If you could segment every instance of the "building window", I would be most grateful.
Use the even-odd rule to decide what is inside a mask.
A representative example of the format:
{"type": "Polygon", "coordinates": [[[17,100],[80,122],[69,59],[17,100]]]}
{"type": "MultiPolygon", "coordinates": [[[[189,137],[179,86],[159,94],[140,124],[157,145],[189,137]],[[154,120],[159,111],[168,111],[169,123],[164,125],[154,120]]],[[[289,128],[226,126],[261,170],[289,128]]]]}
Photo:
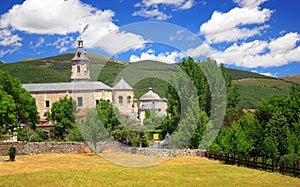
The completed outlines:
{"type": "Polygon", "coordinates": [[[100,101],[101,100],[96,100],[96,105],[98,105],[100,101]]]}
{"type": "Polygon", "coordinates": [[[110,103],[110,100],[108,98],[107,101],[108,102],[110,103]]]}
{"type": "Polygon", "coordinates": [[[131,97],[132,96],[128,96],[127,99],[127,103],[130,103],[131,97]]]}
{"type": "Polygon", "coordinates": [[[121,96],[118,97],[119,103],[123,103],[123,97],[121,96]]]}
{"type": "Polygon", "coordinates": [[[82,97],[78,97],[77,100],[78,107],[82,107],[83,105],[83,98],[82,97]]]}
{"type": "Polygon", "coordinates": [[[77,65],[77,73],[80,73],[80,65],[77,65]]]}
{"type": "Polygon", "coordinates": [[[45,103],[46,108],[49,108],[50,106],[50,101],[48,100],[46,100],[45,103]]]}

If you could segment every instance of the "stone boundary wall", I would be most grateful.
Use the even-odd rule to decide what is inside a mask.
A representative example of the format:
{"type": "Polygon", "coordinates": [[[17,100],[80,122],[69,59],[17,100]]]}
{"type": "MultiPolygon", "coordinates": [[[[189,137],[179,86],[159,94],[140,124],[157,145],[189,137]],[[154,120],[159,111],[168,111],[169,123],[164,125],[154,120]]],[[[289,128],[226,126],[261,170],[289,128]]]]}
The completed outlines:
{"type": "Polygon", "coordinates": [[[189,156],[193,157],[197,156],[204,157],[206,150],[196,149],[184,149],[180,150],[170,149],[157,149],[149,147],[150,148],[135,148],[128,146],[125,145],[118,142],[102,142],[98,144],[95,152],[100,153],[105,150],[110,149],[111,149],[122,152],[129,153],[139,154],[147,156],[167,157],[182,156],[180,157],[189,156]]]}
{"type": "Polygon", "coordinates": [[[191,157],[200,156],[204,156],[206,150],[194,149],[186,149],[182,150],[166,149],[142,148],[134,148],[123,144],[118,142],[102,142],[97,144],[96,151],[92,145],[92,144],[81,142],[0,142],[0,155],[4,156],[8,155],[9,147],[14,145],[16,148],[16,154],[19,155],[43,154],[49,154],[54,153],[58,154],[73,153],[77,152],[86,148],[86,147],[90,147],[94,152],[100,153],[105,150],[111,149],[116,151],[128,153],[139,154],[147,156],[167,157],[182,156],[193,156],[191,157]]]}
{"type": "Polygon", "coordinates": [[[3,155],[8,155],[8,153],[10,146],[15,146],[16,148],[16,155],[21,155],[40,154],[48,154],[55,153],[59,154],[76,152],[78,150],[83,149],[88,146],[87,145],[86,143],[76,142],[0,142],[0,155],[5,156],[3,155]]]}

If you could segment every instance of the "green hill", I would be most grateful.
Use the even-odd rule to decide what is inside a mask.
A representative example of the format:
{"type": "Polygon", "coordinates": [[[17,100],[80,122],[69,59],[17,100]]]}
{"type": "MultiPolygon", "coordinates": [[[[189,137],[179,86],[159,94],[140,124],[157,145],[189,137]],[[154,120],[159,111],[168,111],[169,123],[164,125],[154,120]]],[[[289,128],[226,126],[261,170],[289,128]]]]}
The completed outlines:
{"type": "Polygon", "coordinates": [[[291,82],[295,83],[300,85],[300,74],[295,75],[289,76],[280,77],[280,79],[291,82]]]}
{"type": "Polygon", "coordinates": [[[228,68],[228,72],[232,75],[233,84],[238,86],[239,89],[241,102],[239,103],[245,108],[256,108],[257,104],[258,103],[264,98],[271,97],[269,96],[275,95],[282,96],[286,96],[289,94],[290,88],[293,83],[280,79],[272,77],[259,74],[254,72],[250,72],[241,70],[232,69],[228,68]]]}
{"type": "Polygon", "coordinates": [[[243,79],[233,80],[233,84],[238,86],[241,100],[240,102],[243,107],[248,109],[252,108],[256,108],[257,104],[258,103],[264,98],[266,98],[273,95],[283,96],[287,96],[289,94],[290,88],[292,84],[288,82],[279,79],[271,78],[245,78],[243,79]]]}
{"type": "MultiPolygon", "coordinates": [[[[116,82],[122,76],[136,89],[136,97],[138,98],[147,91],[150,87],[162,97],[166,97],[166,88],[168,84],[165,80],[168,80],[171,72],[175,71],[175,67],[160,62],[152,61],[144,61],[136,63],[130,63],[92,54],[87,54],[91,64],[91,79],[100,81],[112,87],[116,82]],[[158,74],[160,77],[156,78],[158,74]]],[[[52,57],[33,59],[27,59],[19,62],[8,64],[4,63],[0,63],[0,70],[8,71],[15,77],[19,78],[22,83],[29,83],[64,82],[68,82],[70,77],[70,71],[71,65],[70,60],[74,55],[74,53],[68,53],[52,57]]],[[[260,74],[241,70],[227,68],[228,72],[232,75],[233,84],[238,86],[241,97],[241,103],[244,108],[255,108],[257,104],[262,99],[274,95],[279,95],[283,96],[288,95],[290,87],[293,83],[300,80],[299,76],[277,78],[265,76],[260,74]]]]}

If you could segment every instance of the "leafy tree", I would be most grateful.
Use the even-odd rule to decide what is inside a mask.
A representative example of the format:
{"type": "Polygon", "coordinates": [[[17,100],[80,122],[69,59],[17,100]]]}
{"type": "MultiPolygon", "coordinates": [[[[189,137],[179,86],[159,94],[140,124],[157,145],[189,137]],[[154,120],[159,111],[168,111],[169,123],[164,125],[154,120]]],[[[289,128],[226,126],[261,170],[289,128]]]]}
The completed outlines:
{"type": "Polygon", "coordinates": [[[205,129],[206,130],[209,119],[205,111],[200,111],[199,116],[198,122],[195,130],[191,138],[190,143],[190,147],[195,149],[202,148],[208,148],[206,147],[208,143],[209,142],[205,142],[205,140],[202,141],[203,145],[200,145],[205,129]]]}
{"type": "Polygon", "coordinates": [[[260,154],[262,149],[264,138],[264,130],[254,114],[250,112],[246,112],[238,121],[233,122],[231,127],[226,127],[222,129],[218,136],[216,140],[210,147],[211,151],[223,152],[231,154],[241,154],[255,156],[264,156],[260,154]]]}
{"type": "Polygon", "coordinates": [[[94,151],[98,150],[97,149],[97,144],[98,142],[107,140],[110,138],[109,134],[102,123],[98,116],[98,114],[96,110],[91,109],[91,110],[88,111],[86,116],[82,121],[78,122],[78,128],[83,138],[88,142],[92,143],[94,147],[94,151]]]}
{"type": "Polygon", "coordinates": [[[16,111],[15,113],[16,108],[16,104],[15,104],[12,96],[8,94],[3,90],[3,86],[1,84],[0,87],[0,125],[1,127],[6,124],[18,125],[18,121],[16,117],[16,111]]]}
{"type": "Polygon", "coordinates": [[[263,155],[273,159],[280,156],[280,154],[278,148],[278,143],[277,139],[273,136],[269,136],[265,137],[265,138],[263,142],[263,148],[262,153],[263,155]]]}
{"type": "Polygon", "coordinates": [[[140,123],[138,123],[134,120],[127,119],[122,117],[123,116],[117,116],[118,112],[117,109],[113,108],[112,104],[105,100],[100,100],[99,104],[97,106],[97,111],[99,119],[101,123],[105,128],[107,132],[117,140],[128,145],[130,145],[132,141],[133,138],[136,137],[139,139],[140,146],[144,143],[145,145],[145,141],[143,138],[143,132],[144,132],[140,123]],[[120,121],[118,119],[122,119],[120,121]],[[119,122],[122,121],[122,125],[121,122],[119,122]]]}
{"type": "Polygon", "coordinates": [[[35,99],[31,97],[30,93],[23,88],[22,89],[21,83],[18,79],[14,78],[7,72],[0,71],[0,126],[3,126],[5,124],[11,124],[15,126],[18,124],[22,123],[30,125],[31,129],[36,129],[36,125],[39,121],[39,115],[35,103],[35,99]]]}
{"type": "MultiPolygon", "coordinates": [[[[287,138],[288,130],[287,121],[285,117],[279,112],[275,113],[274,113],[270,120],[268,122],[265,129],[265,141],[266,139],[269,141],[273,140],[275,146],[277,143],[277,148],[272,150],[274,150],[274,151],[278,150],[279,155],[283,155],[287,154],[288,145],[287,138]]],[[[266,146],[264,146],[264,149],[269,149],[266,144],[266,146]]],[[[275,154],[270,154],[273,156],[277,155],[274,153],[275,154]]]]}
{"type": "Polygon", "coordinates": [[[145,117],[143,121],[143,126],[144,126],[146,130],[152,130],[157,129],[160,125],[161,127],[162,121],[163,123],[163,118],[158,116],[157,115],[155,111],[146,111],[146,113],[145,117]]]}
{"type": "Polygon", "coordinates": [[[226,109],[226,111],[223,124],[225,124],[222,126],[226,127],[230,127],[231,126],[233,122],[237,122],[244,114],[243,109],[241,105],[237,105],[236,107],[231,107],[231,106],[226,109]]]}
{"type": "Polygon", "coordinates": [[[188,108],[187,110],[186,117],[183,119],[181,121],[178,125],[178,128],[171,137],[170,142],[170,146],[173,148],[180,149],[190,147],[190,141],[196,128],[197,124],[195,124],[196,119],[192,109],[188,108]]]}
{"type": "MultiPolygon", "coordinates": [[[[222,150],[223,153],[238,155],[236,154],[248,155],[253,148],[253,141],[248,139],[246,133],[238,123],[233,123],[232,127],[227,127],[222,130],[217,138],[216,144],[217,142],[218,146],[214,145],[209,148],[211,149],[215,148],[219,149],[218,151],[222,150]]],[[[211,151],[215,151],[217,150],[213,150],[211,151]]]]}
{"type": "Polygon", "coordinates": [[[221,70],[224,78],[226,87],[227,103],[227,108],[232,107],[230,108],[235,108],[239,102],[240,100],[239,95],[240,97],[239,91],[238,93],[238,88],[239,87],[232,85],[232,77],[228,72],[225,67],[224,64],[221,64],[220,67],[221,70]]]}
{"type": "Polygon", "coordinates": [[[52,130],[53,130],[56,138],[62,140],[64,139],[64,135],[69,133],[69,130],[72,129],[75,123],[76,102],[71,97],[69,98],[65,96],[65,97],[59,99],[58,101],[54,102],[51,108],[51,112],[47,113],[47,117],[50,121],[54,123],[54,126],[52,130]]]}
{"type": "Polygon", "coordinates": [[[265,156],[260,154],[263,146],[262,143],[264,139],[264,130],[261,124],[256,117],[254,113],[248,112],[244,114],[237,122],[241,127],[244,132],[245,132],[246,136],[249,141],[253,142],[254,147],[253,148],[249,154],[251,156],[265,156]]]}
{"type": "Polygon", "coordinates": [[[77,125],[72,126],[74,127],[69,130],[68,139],[69,141],[73,141],[80,142],[84,141],[84,138],[83,138],[81,133],[78,127],[78,123],[82,122],[80,121],[79,121],[75,124],[77,125]]]}
{"type": "Polygon", "coordinates": [[[206,63],[208,64],[212,64],[216,65],[215,61],[213,61],[209,58],[202,62],[195,62],[193,58],[189,57],[188,59],[183,59],[182,64],[180,64],[180,66],[189,77],[192,82],[192,83],[196,90],[199,102],[199,106],[202,110],[206,111],[207,114],[210,114],[211,106],[211,91],[204,72],[203,71],[204,66],[202,66],[206,63]]]}
{"type": "Polygon", "coordinates": [[[41,142],[47,140],[48,137],[47,136],[43,131],[39,130],[35,130],[35,131],[30,128],[25,128],[21,129],[18,129],[17,131],[18,133],[17,138],[18,136],[18,141],[22,141],[35,142],[41,142]]]}
{"type": "Polygon", "coordinates": [[[114,130],[111,133],[112,136],[117,140],[122,143],[129,145],[131,144],[132,140],[133,137],[137,135],[132,131],[129,129],[124,126],[126,125],[121,124],[117,126],[116,126],[114,130]]]}
{"type": "Polygon", "coordinates": [[[99,103],[96,108],[97,108],[98,116],[101,122],[104,126],[108,132],[110,132],[114,130],[116,126],[118,126],[120,123],[112,105],[112,104],[105,100],[101,99],[99,103]]]}
{"type": "MultiPolygon", "coordinates": [[[[189,98],[193,96],[185,97],[192,93],[192,87],[195,88],[199,107],[196,115],[195,113],[195,121],[199,120],[199,122],[196,126],[195,134],[193,135],[189,146],[193,148],[199,147],[199,144],[202,138],[204,130],[203,127],[208,128],[205,132],[204,142],[208,145],[211,140],[208,140],[216,136],[220,128],[219,124],[223,123],[223,112],[226,108],[226,99],[227,101],[227,108],[232,108],[236,107],[239,100],[239,94],[237,88],[231,84],[231,77],[223,65],[219,67],[215,61],[209,58],[203,61],[196,62],[190,57],[187,59],[183,59],[183,61],[180,65],[183,71],[183,73],[179,71],[171,78],[170,84],[167,90],[168,107],[167,111],[167,115],[162,124],[163,135],[168,132],[170,133],[174,132],[178,124],[183,122],[179,117],[183,118],[187,114],[188,108],[194,101],[190,103],[189,98]],[[203,120],[203,116],[210,116],[211,122],[208,126],[203,120]],[[188,81],[185,77],[186,74],[189,78],[188,81]],[[203,111],[207,114],[202,113],[199,111],[203,111]],[[188,84],[192,83],[192,86],[188,84]]],[[[239,116],[237,116],[235,120],[237,120],[239,116]]]]}

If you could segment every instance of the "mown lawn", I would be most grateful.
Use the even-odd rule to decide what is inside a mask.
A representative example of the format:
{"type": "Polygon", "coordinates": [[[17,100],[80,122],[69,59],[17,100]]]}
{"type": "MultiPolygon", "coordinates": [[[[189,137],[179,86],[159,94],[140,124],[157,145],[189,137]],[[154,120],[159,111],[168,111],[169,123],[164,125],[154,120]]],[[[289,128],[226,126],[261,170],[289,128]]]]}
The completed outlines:
{"type": "MultiPolygon", "coordinates": [[[[273,173],[261,171],[234,166],[222,164],[216,161],[212,161],[205,158],[193,157],[178,157],[172,158],[160,164],[146,167],[126,167],[113,164],[97,155],[73,154],[53,154],[49,155],[42,155],[20,156],[16,156],[16,162],[4,163],[0,163],[0,186],[300,186],[300,179],[281,175],[277,173],[273,173]]],[[[125,156],[130,157],[130,155],[125,156]]]]}

